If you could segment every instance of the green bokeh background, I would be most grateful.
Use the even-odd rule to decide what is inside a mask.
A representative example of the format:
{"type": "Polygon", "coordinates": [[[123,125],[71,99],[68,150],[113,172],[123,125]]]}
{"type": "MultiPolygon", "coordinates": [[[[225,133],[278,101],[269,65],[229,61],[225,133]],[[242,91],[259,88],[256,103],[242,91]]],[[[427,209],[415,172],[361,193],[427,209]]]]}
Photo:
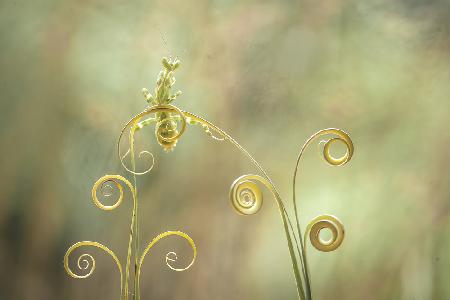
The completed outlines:
{"type": "MultiPolygon", "coordinates": [[[[95,208],[89,196],[94,180],[105,174],[126,174],[117,160],[115,145],[122,124],[147,105],[141,93],[143,86],[153,90],[162,55],[174,54],[182,59],[175,86],[183,91],[175,105],[205,117],[231,134],[264,165],[289,205],[292,193],[291,180],[296,157],[302,143],[319,128],[336,127],[349,131],[356,147],[354,158],[347,166],[333,168],[326,165],[312,146],[301,163],[298,191],[302,227],[317,214],[330,213],[339,217],[346,226],[346,239],[339,250],[325,254],[307,246],[315,299],[450,299],[450,189],[450,2],[442,0],[426,1],[349,0],[305,1],[103,1],[2,0],[0,4],[0,152],[0,299],[118,299],[119,277],[112,260],[101,252],[91,251],[97,261],[97,271],[87,280],[75,280],[66,275],[62,263],[65,250],[76,241],[93,240],[103,243],[125,260],[131,210],[130,194],[119,209],[108,213],[95,208]]],[[[236,177],[256,171],[247,160],[230,145],[212,141],[198,128],[190,126],[172,153],[166,154],[155,143],[151,128],[139,135],[139,143],[150,145],[157,161],[152,173],[139,178],[142,245],[164,230],[181,230],[189,234],[197,244],[199,255],[195,265],[185,273],[171,272],[164,264],[164,253],[177,249],[181,264],[189,259],[190,250],[180,238],[163,241],[144,261],[141,299],[296,299],[295,283],[279,214],[268,191],[260,214],[248,217],[237,215],[228,203],[228,188],[236,177]]]]}

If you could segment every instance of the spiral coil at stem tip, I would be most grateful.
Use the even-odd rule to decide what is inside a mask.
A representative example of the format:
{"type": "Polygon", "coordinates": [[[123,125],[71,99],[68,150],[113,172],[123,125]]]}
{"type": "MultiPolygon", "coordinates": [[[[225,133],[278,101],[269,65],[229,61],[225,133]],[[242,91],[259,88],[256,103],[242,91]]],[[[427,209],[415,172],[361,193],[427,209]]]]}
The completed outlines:
{"type": "Polygon", "coordinates": [[[130,147],[125,153],[125,154],[122,155],[121,160],[122,165],[126,170],[132,174],[139,175],[143,175],[149,173],[153,168],[155,164],[155,159],[153,154],[149,151],[145,150],[141,151],[138,153],[138,157],[139,159],[143,159],[144,156],[147,156],[149,159],[150,163],[148,167],[144,171],[140,172],[135,172],[130,169],[128,169],[123,161],[124,161],[127,156],[130,155],[131,151],[130,147]]]}
{"type": "Polygon", "coordinates": [[[78,269],[83,270],[87,270],[90,266],[92,262],[92,266],[90,270],[87,274],[83,275],[76,275],[72,273],[72,275],[75,275],[77,279],[78,278],[86,278],[90,276],[95,270],[96,264],[95,265],[95,260],[92,255],[88,254],[85,253],[85,254],[80,255],[77,261],[77,265],[78,269]],[[81,263],[84,263],[83,267],[82,265],[81,267],[81,263]]]}
{"type": "MultiPolygon", "coordinates": [[[[122,186],[120,182],[125,183],[130,189],[133,194],[134,188],[132,184],[126,179],[122,176],[118,175],[105,175],[97,180],[93,186],[92,191],[92,198],[95,205],[99,208],[103,210],[109,211],[114,209],[118,207],[122,203],[124,194],[122,186]],[[103,192],[106,185],[104,184],[109,182],[113,183],[118,190],[119,196],[115,204],[111,205],[104,205],[99,199],[97,194],[99,189],[103,192]]],[[[109,196],[104,193],[102,194],[105,196],[109,196]]]]}
{"type": "Polygon", "coordinates": [[[239,214],[246,215],[256,214],[261,208],[263,203],[263,195],[261,190],[256,182],[257,181],[264,185],[269,189],[271,189],[271,185],[262,177],[258,175],[247,174],[241,176],[234,181],[231,186],[229,195],[230,201],[233,207],[239,214]]]}
{"type": "Polygon", "coordinates": [[[95,247],[102,250],[111,256],[115,262],[118,268],[120,275],[120,280],[121,294],[122,292],[123,280],[123,276],[122,267],[118,258],[114,252],[107,247],[97,242],[87,241],[81,241],[83,242],[78,242],[71,246],[66,252],[64,258],[64,268],[68,275],[74,278],[79,279],[83,279],[88,277],[94,273],[96,266],[95,260],[92,255],[84,253],[85,254],[81,254],[77,260],[77,265],[78,269],[83,270],[89,270],[86,274],[82,275],[77,274],[73,272],[69,266],[69,258],[72,252],[80,247],[84,247],[88,246],[95,247]]]}
{"type": "Polygon", "coordinates": [[[171,269],[175,271],[184,271],[190,268],[194,263],[197,256],[197,248],[193,240],[190,236],[183,232],[179,231],[167,231],[160,234],[153,239],[147,246],[143,252],[139,261],[137,270],[139,276],[140,274],[141,267],[145,257],[151,248],[160,240],[166,237],[171,236],[177,236],[181,237],[187,241],[191,247],[193,251],[193,256],[191,262],[187,266],[183,268],[178,268],[174,267],[169,263],[176,261],[178,258],[176,253],[172,251],[166,254],[166,265],[171,269]]]}
{"type": "Polygon", "coordinates": [[[190,262],[186,267],[182,268],[177,268],[173,266],[169,263],[177,261],[178,257],[176,253],[172,251],[166,254],[166,265],[171,269],[179,272],[184,271],[190,268],[194,263],[196,259],[197,255],[197,248],[193,240],[190,236],[183,232],[179,231],[167,231],[160,234],[153,239],[147,246],[144,250],[141,256],[137,265],[136,272],[136,278],[138,287],[139,289],[140,283],[141,268],[145,257],[150,250],[157,242],[166,237],[171,236],[178,236],[184,238],[188,242],[191,247],[193,252],[193,256],[190,262]]]}
{"type": "Polygon", "coordinates": [[[335,166],[340,166],[345,164],[350,161],[353,155],[354,149],[353,143],[351,139],[348,134],[344,131],[340,129],[333,128],[329,128],[320,131],[313,135],[305,144],[304,148],[308,145],[310,141],[316,137],[328,134],[333,134],[338,136],[334,137],[327,140],[320,141],[319,143],[323,148],[323,157],[328,164],[335,166]],[[346,147],[346,153],[339,158],[335,158],[330,152],[331,146],[337,142],[342,142],[346,147]]]}
{"type": "Polygon", "coordinates": [[[305,232],[304,241],[304,247],[306,247],[306,240],[308,236],[312,245],[318,250],[324,252],[328,252],[336,250],[340,246],[343,241],[345,234],[344,226],[340,220],[336,217],[332,215],[320,215],[312,220],[308,225],[305,232]],[[320,234],[323,229],[327,229],[331,231],[332,236],[330,240],[326,241],[321,238],[320,234]]]}
{"type": "Polygon", "coordinates": [[[168,145],[164,149],[169,149],[176,144],[176,143],[185,131],[186,127],[186,118],[184,114],[180,109],[173,105],[168,104],[166,105],[157,105],[148,107],[144,110],[129,120],[122,129],[117,142],[117,150],[120,161],[125,170],[134,175],[142,175],[151,171],[154,165],[154,156],[148,151],[142,151],[138,154],[140,159],[144,154],[151,158],[151,164],[145,171],[138,172],[127,166],[124,161],[125,157],[134,151],[134,135],[140,121],[144,116],[155,113],[174,113],[178,117],[172,119],[181,121],[181,129],[174,131],[174,134],[167,135],[163,135],[163,125],[167,124],[168,121],[163,121],[158,123],[155,130],[158,142],[162,145],[168,145]],[[130,146],[127,152],[123,156],[121,153],[121,141],[125,131],[131,124],[129,139],[130,137],[130,146]]]}

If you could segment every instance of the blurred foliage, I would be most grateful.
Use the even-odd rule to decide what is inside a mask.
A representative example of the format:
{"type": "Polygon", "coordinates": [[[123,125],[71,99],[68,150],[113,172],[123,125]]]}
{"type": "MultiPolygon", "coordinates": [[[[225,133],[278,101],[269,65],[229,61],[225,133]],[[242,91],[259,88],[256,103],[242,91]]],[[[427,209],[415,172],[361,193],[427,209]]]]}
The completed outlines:
{"type": "MultiPolygon", "coordinates": [[[[328,254],[308,251],[315,299],[448,299],[450,295],[450,222],[450,161],[448,157],[450,146],[450,2],[443,0],[423,1],[352,0],[304,1],[191,1],[20,0],[0,2],[0,139],[2,179],[0,183],[0,299],[113,299],[119,295],[118,277],[109,258],[96,252],[97,270],[88,280],[73,280],[64,273],[62,261],[66,248],[77,240],[96,240],[107,245],[124,259],[132,201],[110,214],[96,209],[90,198],[91,185],[103,174],[124,174],[116,157],[115,142],[122,124],[146,105],[140,89],[153,88],[162,55],[179,55],[182,63],[177,75],[177,87],[184,92],[177,101],[178,107],[205,116],[230,133],[266,167],[288,203],[292,193],[290,184],[297,151],[306,138],[319,129],[336,126],[350,132],[356,148],[353,162],[342,168],[330,168],[310,149],[301,166],[298,190],[303,223],[320,213],[333,213],[346,225],[347,237],[339,251],[328,254]]],[[[171,272],[164,266],[164,253],[182,245],[176,239],[164,242],[148,257],[142,273],[142,299],[296,299],[296,291],[285,240],[275,203],[268,197],[260,214],[250,217],[237,216],[228,204],[228,186],[241,174],[254,171],[246,160],[229,145],[212,142],[199,130],[190,129],[181,139],[173,153],[166,154],[152,142],[157,161],[153,172],[139,179],[141,210],[141,244],[164,230],[183,230],[192,236],[200,250],[195,267],[184,273],[171,272]]],[[[155,139],[151,131],[140,136],[142,144],[155,139]]]]}

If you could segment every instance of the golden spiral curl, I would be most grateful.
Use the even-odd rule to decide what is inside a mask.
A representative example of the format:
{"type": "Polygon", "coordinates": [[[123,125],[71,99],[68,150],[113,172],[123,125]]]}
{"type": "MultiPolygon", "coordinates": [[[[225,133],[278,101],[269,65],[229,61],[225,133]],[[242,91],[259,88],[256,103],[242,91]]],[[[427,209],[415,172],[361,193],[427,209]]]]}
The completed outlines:
{"type": "Polygon", "coordinates": [[[266,179],[258,175],[248,174],[241,176],[234,181],[231,186],[229,195],[230,201],[234,209],[240,214],[245,215],[249,215],[257,213],[261,209],[263,202],[263,195],[261,190],[256,182],[258,182],[265,186],[272,191],[273,187],[266,179]]]}
{"type": "Polygon", "coordinates": [[[342,243],[345,235],[344,227],[342,223],[339,219],[334,216],[330,215],[320,215],[312,220],[308,225],[305,234],[304,239],[306,248],[306,241],[308,234],[311,243],[317,250],[325,252],[335,251],[342,243]],[[330,240],[326,241],[320,237],[320,233],[323,229],[327,229],[331,231],[332,236],[330,240]]]}
{"type": "Polygon", "coordinates": [[[69,266],[69,258],[71,254],[75,249],[86,246],[96,247],[102,250],[111,256],[116,263],[120,274],[121,282],[121,288],[123,279],[122,267],[119,260],[113,251],[107,247],[97,242],[87,241],[81,241],[83,242],[78,242],[71,246],[66,252],[64,259],[64,267],[69,276],[78,279],[83,279],[89,277],[94,271],[96,267],[95,260],[92,255],[88,254],[84,254],[80,255],[77,261],[77,265],[78,269],[83,270],[89,270],[86,274],[82,275],[77,274],[72,271],[69,266]]]}
{"type": "Polygon", "coordinates": [[[93,186],[92,191],[92,198],[95,205],[99,208],[103,210],[108,210],[106,211],[112,210],[118,207],[122,203],[123,199],[123,188],[121,182],[126,184],[134,195],[134,188],[132,184],[128,180],[122,176],[118,175],[105,175],[97,180],[93,186]],[[102,204],[98,197],[98,190],[100,190],[103,196],[110,197],[109,191],[105,191],[106,187],[112,188],[106,183],[112,183],[117,189],[119,193],[119,196],[115,204],[111,205],[106,205],[102,204]]]}
{"type": "Polygon", "coordinates": [[[145,156],[148,157],[148,158],[150,162],[148,168],[141,172],[135,172],[130,169],[125,165],[124,160],[131,152],[131,151],[130,147],[126,152],[121,158],[121,163],[124,168],[129,172],[136,175],[142,175],[146,174],[152,170],[155,164],[155,160],[154,155],[150,152],[146,150],[140,151],[138,154],[138,158],[140,159],[144,159],[145,156]]]}
{"type": "Polygon", "coordinates": [[[315,138],[321,136],[331,134],[338,136],[329,139],[325,141],[321,141],[320,144],[323,144],[323,157],[327,163],[334,166],[338,166],[343,165],[350,161],[353,155],[354,149],[353,143],[351,139],[347,133],[340,129],[333,128],[324,129],[319,131],[312,136],[308,140],[305,144],[302,150],[315,138]],[[347,148],[346,153],[342,156],[337,158],[333,157],[330,151],[332,145],[336,143],[336,142],[340,142],[344,144],[347,148]]]}
{"type": "Polygon", "coordinates": [[[167,231],[160,234],[153,239],[147,246],[143,252],[138,264],[138,274],[140,274],[140,270],[144,259],[147,254],[152,247],[160,240],[166,237],[174,235],[179,236],[183,238],[188,242],[191,247],[193,251],[193,256],[191,261],[186,267],[182,268],[177,268],[172,266],[169,261],[176,261],[178,258],[175,252],[170,252],[166,254],[166,265],[171,269],[175,271],[183,271],[189,269],[194,263],[197,256],[197,249],[195,244],[193,240],[190,236],[183,232],[179,231],[167,231]]]}
{"type": "Polygon", "coordinates": [[[158,143],[166,150],[171,150],[185,131],[186,127],[186,118],[184,114],[180,109],[173,105],[168,104],[166,105],[157,105],[149,107],[132,118],[124,125],[119,136],[117,146],[118,156],[123,167],[129,172],[136,175],[142,175],[150,172],[154,165],[154,156],[148,151],[142,151],[138,154],[140,159],[144,154],[150,157],[152,161],[150,165],[146,170],[137,172],[133,170],[134,167],[130,168],[125,164],[124,159],[126,156],[134,151],[134,136],[135,132],[138,127],[138,122],[146,115],[157,113],[172,113],[177,116],[172,119],[163,120],[158,122],[155,131],[158,143]],[[130,148],[123,156],[121,153],[121,141],[125,131],[131,125],[129,138],[130,140],[130,148]],[[180,129],[174,128],[174,124],[169,124],[175,120],[180,120],[180,129]]]}
{"type": "Polygon", "coordinates": [[[177,143],[178,139],[170,139],[174,137],[179,136],[179,133],[177,129],[177,122],[169,118],[158,121],[155,127],[155,134],[157,138],[157,141],[162,148],[167,152],[169,152],[173,150],[177,143]]]}
{"type": "Polygon", "coordinates": [[[90,266],[91,262],[92,263],[92,267],[89,272],[85,275],[79,275],[80,278],[85,278],[90,276],[94,271],[96,266],[95,263],[95,259],[89,254],[85,254],[87,253],[80,255],[77,261],[77,267],[81,270],[87,270],[90,266]],[[81,263],[85,264],[82,267],[81,263]]]}
{"type": "Polygon", "coordinates": [[[182,268],[178,268],[171,265],[171,262],[175,262],[178,258],[177,254],[173,251],[166,254],[166,265],[171,269],[179,272],[184,271],[190,268],[194,263],[197,256],[197,249],[195,244],[193,240],[190,236],[183,232],[179,231],[167,231],[160,234],[153,239],[147,246],[143,252],[138,262],[136,274],[139,286],[140,282],[140,277],[142,264],[146,255],[153,246],[160,240],[166,237],[171,236],[178,236],[184,238],[188,242],[192,249],[193,253],[192,258],[190,262],[186,267],[182,268]]]}

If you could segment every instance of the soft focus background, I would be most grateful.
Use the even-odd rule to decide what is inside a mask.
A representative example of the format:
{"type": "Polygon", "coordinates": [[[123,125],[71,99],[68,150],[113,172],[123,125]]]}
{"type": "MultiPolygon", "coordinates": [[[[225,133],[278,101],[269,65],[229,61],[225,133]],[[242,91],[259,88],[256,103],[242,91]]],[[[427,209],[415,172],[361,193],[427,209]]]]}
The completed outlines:
{"type": "MultiPolygon", "coordinates": [[[[111,258],[100,251],[90,251],[97,259],[97,269],[88,280],[72,280],[63,269],[63,256],[68,247],[79,240],[96,240],[113,249],[123,262],[126,256],[131,208],[130,194],[119,209],[107,213],[96,208],[89,197],[92,184],[103,174],[126,174],[118,162],[115,145],[122,124],[147,105],[141,93],[143,86],[153,90],[162,55],[178,55],[182,61],[175,88],[184,91],[174,104],[210,119],[231,134],[265,166],[289,206],[292,193],[291,180],[298,149],[309,136],[321,128],[338,127],[350,132],[356,148],[353,160],[344,167],[330,168],[320,157],[315,145],[308,150],[301,165],[298,190],[302,226],[318,214],[330,213],[339,217],[346,226],[346,238],[340,250],[321,254],[309,245],[308,250],[315,299],[450,299],[450,158],[450,3],[446,1],[331,0],[325,1],[108,1],[2,0],[0,6],[0,79],[1,97],[0,120],[0,299],[118,299],[120,279],[111,258]]],[[[259,214],[247,217],[237,215],[228,202],[228,188],[237,176],[257,171],[232,145],[211,141],[199,127],[189,127],[173,153],[166,154],[155,144],[152,128],[139,134],[139,143],[150,142],[157,162],[152,172],[139,178],[142,245],[164,230],[182,230],[193,237],[200,253],[195,265],[187,272],[171,272],[165,265],[164,253],[178,248],[181,266],[192,254],[182,239],[170,238],[161,243],[146,257],[142,277],[142,299],[296,299],[295,283],[279,214],[271,195],[265,190],[265,205],[259,214]]]]}

